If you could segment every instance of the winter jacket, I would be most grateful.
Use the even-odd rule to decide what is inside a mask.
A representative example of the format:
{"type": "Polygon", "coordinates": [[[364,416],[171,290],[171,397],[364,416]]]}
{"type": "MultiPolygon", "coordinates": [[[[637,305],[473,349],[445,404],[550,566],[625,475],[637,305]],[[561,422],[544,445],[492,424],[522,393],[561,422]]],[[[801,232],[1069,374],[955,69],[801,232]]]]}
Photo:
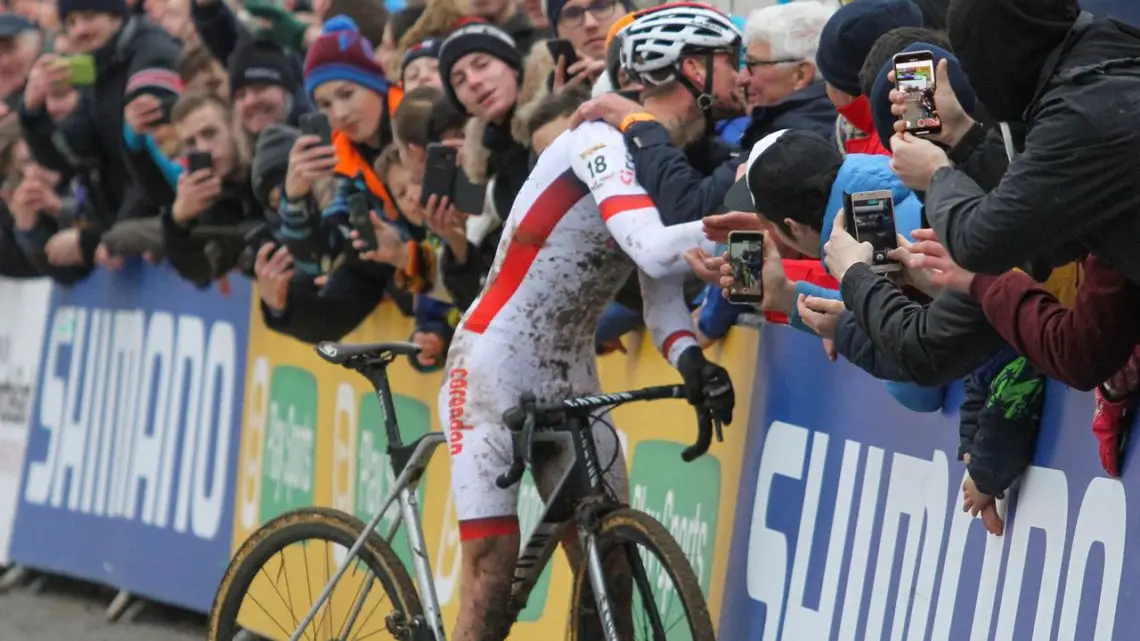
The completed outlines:
{"type": "Polygon", "coordinates": [[[842,314],[835,338],[836,350],[848,360],[878,378],[912,382],[926,386],[942,386],[967,375],[989,359],[994,352],[1007,345],[987,321],[980,307],[967,296],[951,290],[944,290],[928,306],[915,302],[884,276],[874,273],[867,265],[857,264],[848,269],[841,285],[841,293],[848,310],[842,314]]]}
{"type": "Polygon", "coordinates": [[[27,256],[17,240],[12,217],[6,205],[0,203],[0,276],[11,278],[27,278],[41,275],[35,264],[27,256]]]}
{"type": "Polygon", "coordinates": [[[245,246],[244,234],[264,220],[263,209],[253,196],[248,180],[243,180],[240,185],[223,184],[223,189],[217,201],[197,218],[185,224],[176,223],[172,215],[172,207],[166,207],[161,215],[165,256],[175,270],[184,278],[200,288],[206,288],[213,281],[223,276],[235,267],[245,246]],[[224,233],[203,235],[206,227],[222,227],[224,233]]]}
{"type": "MultiPolygon", "coordinates": [[[[174,38],[142,17],[130,17],[105,46],[94,54],[97,80],[91,90],[83,93],[73,112],[61,123],[55,123],[43,107],[33,111],[21,106],[20,116],[26,139],[38,162],[69,177],[77,172],[84,174],[90,191],[89,196],[94,210],[109,221],[155,215],[162,203],[149,201],[129,165],[124,142],[124,114],[126,89],[130,80],[176,79],[175,69],[180,53],[180,44],[174,38]]],[[[83,245],[89,263],[98,243],[88,235],[83,245]]]]}
{"type": "Polygon", "coordinates": [[[999,274],[1040,254],[1051,252],[1075,240],[1134,282],[1140,282],[1140,254],[1134,250],[1140,243],[1140,192],[1134,188],[1140,173],[1140,131],[1135,126],[1133,114],[1140,111],[1140,29],[1083,15],[1044,67],[1035,96],[1026,112],[1027,132],[1024,152],[1014,159],[1000,184],[989,193],[963,172],[949,167],[936,170],[926,194],[928,217],[953,259],[964,268],[982,274],[999,274]]]}
{"type": "Polygon", "coordinates": [[[784,129],[795,129],[811,131],[827,139],[833,139],[835,135],[837,113],[833,104],[827,96],[824,81],[813,83],[802,89],[792,93],[776,104],[764,107],[758,107],[753,110],[748,128],[741,141],[741,148],[747,152],[757,142],[769,134],[784,129]]]}

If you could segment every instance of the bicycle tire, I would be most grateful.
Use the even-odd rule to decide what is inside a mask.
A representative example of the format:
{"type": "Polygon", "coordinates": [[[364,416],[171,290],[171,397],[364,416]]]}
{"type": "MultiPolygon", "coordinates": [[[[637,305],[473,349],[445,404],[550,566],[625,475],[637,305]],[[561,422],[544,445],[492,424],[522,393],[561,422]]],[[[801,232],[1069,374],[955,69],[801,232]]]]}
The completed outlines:
{"type": "MultiPolygon", "coordinates": [[[[356,517],[334,509],[319,507],[308,507],[286,512],[267,522],[244,542],[232,559],[216,593],[209,619],[208,641],[231,641],[239,630],[237,618],[248,589],[265,562],[289,545],[306,540],[324,540],[350,548],[365,527],[365,523],[356,517]]],[[[377,533],[372,532],[357,555],[376,576],[392,603],[408,622],[422,615],[422,605],[410,576],[390,546],[377,533]]]]}
{"type": "MultiPolygon", "coordinates": [[[[706,602],[697,578],[687,558],[679,545],[663,525],[646,513],[631,509],[625,508],[614,510],[601,519],[596,534],[601,540],[618,537],[638,545],[655,555],[665,571],[673,582],[688,622],[691,641],[715,641],[715,634],[706,602]]],[[[574,579],[567,639],[571,641],[599,641],[596,637],[587,638],[582,631],[584,620],[595,622],[597,615],[587,570],[585,557],[574,579]]]]}

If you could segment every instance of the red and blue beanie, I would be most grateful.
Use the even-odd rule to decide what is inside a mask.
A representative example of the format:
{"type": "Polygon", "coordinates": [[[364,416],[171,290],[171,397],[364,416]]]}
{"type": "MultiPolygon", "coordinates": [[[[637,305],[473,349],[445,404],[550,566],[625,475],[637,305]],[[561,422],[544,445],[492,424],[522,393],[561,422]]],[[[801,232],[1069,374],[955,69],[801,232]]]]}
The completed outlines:
{"type": "Polygon", "coordinates": [[[304,65],[304,88],[311,97],[318,86],[329,81],[344,81],[359,85],[383,95],[387,94],[390,84],[386,78],[383,69],[374,61],[372,45],[360,32],[355,22],[347,16],[339,15],[325,21],[321,35],[308,50],[304,65]]]}

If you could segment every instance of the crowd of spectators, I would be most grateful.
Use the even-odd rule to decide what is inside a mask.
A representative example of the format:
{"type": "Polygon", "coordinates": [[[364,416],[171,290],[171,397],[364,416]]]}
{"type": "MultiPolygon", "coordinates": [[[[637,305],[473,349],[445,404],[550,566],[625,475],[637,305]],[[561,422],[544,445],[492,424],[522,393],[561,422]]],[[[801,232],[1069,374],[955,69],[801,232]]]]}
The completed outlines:
{"type": "MultiPolygon", "coordinates": [[[[308,342],[339,339],[385,303],[414,318],[420,371],[441,368],[455,326],[491,275],[504,224],[535,160],[559,134],[585,120],[602,120],[623,132],[634,172],[668,225],[704,219],[707,236],[723,244],[730,230],[766,231],[763,301],[753,306],[731,304],[722,293],[733,281],[723,258],[692,250],[686,295],[704,345],[720,339],[744,312],[821,336],[830,359],[841,356],[885,382],[898,401],[916,412],[942,409],[947,384],[965,379],[960,455],[970,473],[966,505],[1000,533],[995,504],[1032,459],[1047,376],[1098,395],[1094,426],[1106,472],[1116,476],[1138,383],[1140,280],[1140,135],[1130,121],[1140,110],[1140,30],[1126,21],[1140,15],[1129,3],[1064,0],[803,0],[756,9],[742,20],[738,58],[693,55],[676,68],[678,81],[645,91],[621,65],[622,31],[643,8],[624,0],[436,0],[399,6],[376,0],[9,0],[0,16],[0,274],[76,284],[96,269],[118,270],[135,257],[168,264],[196,287],[226,290],[229,277],[255,278],[267,327],[308,342]],[[870,269],[870,248],[848,235],[841,213],[845,192],[891,191],[902,269],[888,276],[870,269]],[[938,63],[936,101],[942,132],[922,139],[901,130],[902,96],[894,90],[892,57],[907,51],[931,51],[938,63]],[[426,194],[429,149],[453,147],[461,181],[486,190],[480,203],[426,194]],[[369,206],[376,245],[370,248],[354,229],[350,208],[362,196],[369,206]],[[577,56],[552,58],[549,39],[569,42],[577,56]],[[328,118],[330,140],[308,127],[314,113],[328,118]]],[[[597,328],[597,353],[623,349],[622,336],[642,325],[639,280],[632,276],[617,293],[597,328]]]]}

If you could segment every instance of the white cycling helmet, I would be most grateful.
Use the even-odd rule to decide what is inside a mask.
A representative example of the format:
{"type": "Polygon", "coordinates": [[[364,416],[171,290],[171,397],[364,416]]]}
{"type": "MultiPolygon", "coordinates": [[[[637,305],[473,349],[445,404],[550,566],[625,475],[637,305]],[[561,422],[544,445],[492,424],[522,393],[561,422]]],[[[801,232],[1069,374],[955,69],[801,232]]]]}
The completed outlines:
{"type": "Polygon", "coordinates": [[[678,78],[679,62],[683,56],[737,49],[741,46],[742,34],[729,16],[706,4],[694,2],[678,2],[644,10],[618,34],[622,41],[620,59],[621,67],[631,76],[648,85],[659,85],[678,78]]]}

